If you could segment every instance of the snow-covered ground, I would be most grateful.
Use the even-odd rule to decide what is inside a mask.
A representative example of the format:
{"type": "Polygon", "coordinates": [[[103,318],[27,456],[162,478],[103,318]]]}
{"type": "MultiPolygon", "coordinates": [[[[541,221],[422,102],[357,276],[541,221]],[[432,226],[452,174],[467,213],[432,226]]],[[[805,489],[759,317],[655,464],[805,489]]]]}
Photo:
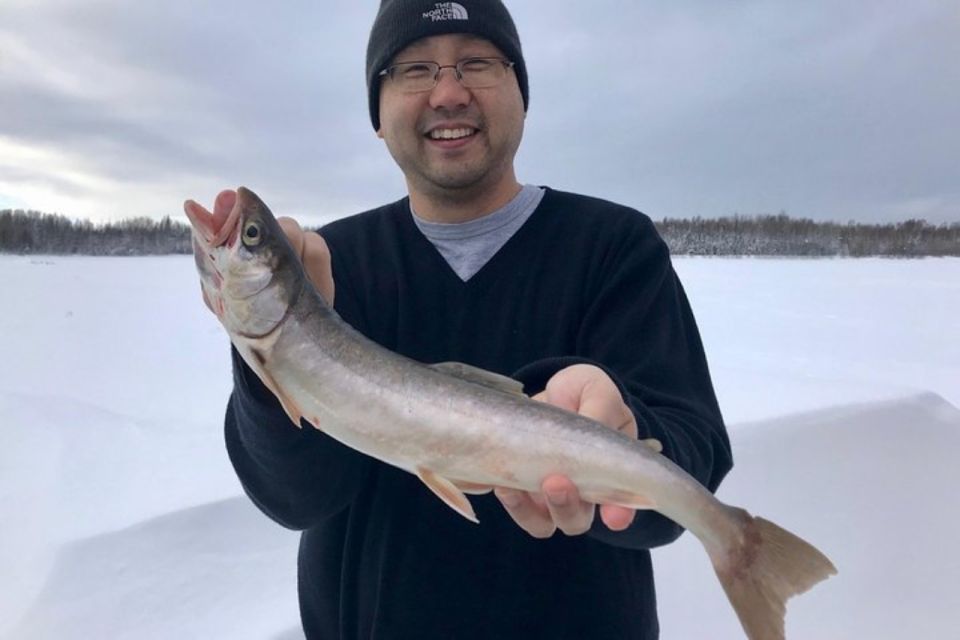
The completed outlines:
{"type": "MultiPolygon", "coordinates": [[[[292,640],[299,637],[295,590],[296,535],[272,524],[247,503],[227,462],[219,432],[229,379],[226,337],[201,303],[191,258],[48,258],[0,256],[3,308],[0,320],[0,504],[0,639],[236,638],[292,640]]],[[[789,603],[787,625],[792,638],[955,638],[960,585],[960,504],[955,497],[960,481],[960,260],[788,260],[679,258],[675,262],[697,314],[717,389],[733,438],[737,465],[720,491],[721,498],[767,516],[810,539],[834,560],[841,574],[789,603]]],[[[690,535],[655,553],[663,638],[743,638],[701,547],[690,535]]]]}

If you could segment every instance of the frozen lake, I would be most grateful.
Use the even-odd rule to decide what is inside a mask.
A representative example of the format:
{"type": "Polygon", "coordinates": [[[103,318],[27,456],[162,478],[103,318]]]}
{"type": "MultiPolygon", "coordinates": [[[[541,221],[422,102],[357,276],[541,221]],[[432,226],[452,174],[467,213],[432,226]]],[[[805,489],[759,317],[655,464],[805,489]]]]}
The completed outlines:
{"type": "MultiPolygon", "coordinates": [[[[85,258],[0,256],[4,307],[0,320],[0,345],[6,357],[0,381],[0,638],[271,638],[289,640],[299,637],[294,576],[297,534],[280,529],[254,510],[243,496],[222,448],[221,419],[230,384],[227,336],[202,305],[191,257],[85,258]]],[[[798,260],[678,258],[674,260],[697,316],[721,405],[733,438],[736,467],[720,490],[721,498],[764,515],[808,538],[833,559],[841,574],[789,604],[787,636],[822,639],[952,637],[960,577],[960,517],[954,496],[960,475],[960,259],[894,260],[798,260]]],[[[744,637],[698,543],[688,535],[656,555],[663,638],[733,638],[744,637]]]]}

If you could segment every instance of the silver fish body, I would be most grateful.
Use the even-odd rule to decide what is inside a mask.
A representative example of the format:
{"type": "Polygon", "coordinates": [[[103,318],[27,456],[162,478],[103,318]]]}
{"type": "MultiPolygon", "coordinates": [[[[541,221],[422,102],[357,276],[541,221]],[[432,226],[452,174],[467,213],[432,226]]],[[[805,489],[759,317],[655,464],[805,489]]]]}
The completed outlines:
{"type": "Polygon", "coordinates": [[[184,206],[194,228],[194,248],[204,293],[242,357],[280,401],[298,427],[303,420],[354,449],[415,474],[439,497],[466,518],[477,521],[465,492],[482,492],[498,486],[538,492],[543,478],[554,473],[570,477],[586,500],[659,511],[700,538],[750,640],[775,640],[784,637],[785,600],[837,572],[829,560],[809,544],[772,523],[722,503],[693,478],[650,446],[574,413],[525,397],[518,382],[455,362],[428,366],[382,348],[345,324],[312,287],[297,256],[270,212],[254,193],[240,187],[234,208],[224,220],[189,202],[184,206]]]}

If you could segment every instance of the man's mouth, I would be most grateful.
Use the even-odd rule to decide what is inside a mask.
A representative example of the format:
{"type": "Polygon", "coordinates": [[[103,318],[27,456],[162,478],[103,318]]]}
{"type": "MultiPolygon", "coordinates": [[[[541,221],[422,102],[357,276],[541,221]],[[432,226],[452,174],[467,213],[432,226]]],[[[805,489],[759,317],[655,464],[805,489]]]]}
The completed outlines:
{"type": "Polygon", "coordinates": [[[470,137],[477,133],[477,129],[465,127],[459,128],[440,128],[434,129],[428,132],[427,137],[433,140],[458,140],[470,137]]]}

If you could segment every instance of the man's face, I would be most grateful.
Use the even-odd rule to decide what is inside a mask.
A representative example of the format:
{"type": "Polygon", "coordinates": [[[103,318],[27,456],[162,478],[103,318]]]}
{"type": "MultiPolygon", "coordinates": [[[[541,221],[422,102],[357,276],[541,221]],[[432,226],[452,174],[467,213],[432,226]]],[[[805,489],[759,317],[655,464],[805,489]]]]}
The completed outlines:
{"type": "MultiPolygon", "coordinates": [[[[515,74],[510,69],[500,85],[481,89],[466,89],[458,82],[454,69],[442,69],[438,85],[432,90],[419,93],[402,93],[388,77],[381,80],[380,115],[381,127],[378,134],[385,142],[391,154],[406,176],[409,187],[422,193],[449,195],[454,191],[476,188],[495,188],[506,180],[514,181],[513,160],[522,137],[524,118],[523,100],[515,74]]],[[[434,61],[442,65],[453,65],[462,60],[475,57],[506,57],[489,41],[468,35],[453,34],[425,38],[414,43],[396,55],[390,64],[418,61],[434,61]]]]}

